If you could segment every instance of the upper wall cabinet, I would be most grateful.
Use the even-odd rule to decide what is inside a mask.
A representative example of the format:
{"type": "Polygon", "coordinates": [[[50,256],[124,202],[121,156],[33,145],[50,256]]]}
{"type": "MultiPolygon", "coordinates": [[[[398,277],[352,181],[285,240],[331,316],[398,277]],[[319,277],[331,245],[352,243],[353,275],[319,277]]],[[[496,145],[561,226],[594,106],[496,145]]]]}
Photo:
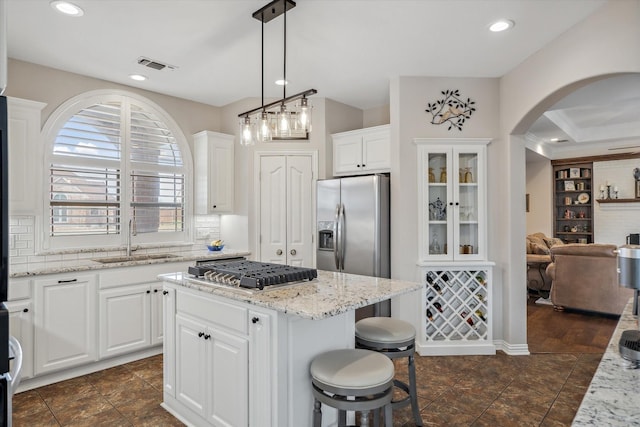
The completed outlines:
{"type": "Polygon", "coordinates": [[[38,161],[41,157],[43,148],[40,139],[41,111],[47,104],[38,102],[8,97],[9,177],[9,206],[10,214],[26,214],[33,215],[38,207],[38,203],[41,199],[41,195],[38,191],[42,186],[42,165],[38,161]]]}
{"type": "Polygon", "coordinates": [[[486,146],[490,140],[486,139],[438,139],[416,138],[415,142],[418,146],[418,166],[420,262],[459,261],[481,261],[487,259],[486,224],[486,146]]]}
{"type": "Polygon", "coordinates": [[[390,160],[390,125],[384,125],[363,129],[333,134],[333,172],[334,176],[365,174],[385,172],[389,172],[391,167],[390,160]]]}
{"type": "Polygon", "coordinates": [[[196,214],[217,214],[233,212],[234,204],[234,136],[210,131],[203,131],[194,135],[194,209],[196,214]]]}

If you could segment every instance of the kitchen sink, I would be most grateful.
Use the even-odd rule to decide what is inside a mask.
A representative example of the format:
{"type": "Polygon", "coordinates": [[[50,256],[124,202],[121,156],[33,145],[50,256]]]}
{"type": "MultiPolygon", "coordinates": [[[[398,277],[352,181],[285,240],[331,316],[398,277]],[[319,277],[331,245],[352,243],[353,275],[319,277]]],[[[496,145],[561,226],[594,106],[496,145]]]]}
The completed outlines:
{"type": "Polygon", "coordinates": [[[128,262],[141,261],[156,260],[169,259],[179,257],[179,255],[170,254],[162,253],[156,254],[143,254],[127,256],[121,256],[101,258],[91,259],[93,261],[105,264],[114,263],[128,262]]]}

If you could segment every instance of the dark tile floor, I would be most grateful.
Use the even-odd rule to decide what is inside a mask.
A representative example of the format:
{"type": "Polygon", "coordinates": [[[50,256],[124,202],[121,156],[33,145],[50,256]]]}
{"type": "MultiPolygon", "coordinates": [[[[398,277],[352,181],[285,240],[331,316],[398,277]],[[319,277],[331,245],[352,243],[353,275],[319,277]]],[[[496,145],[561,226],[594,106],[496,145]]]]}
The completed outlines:
{"type": "MultiPolygon", "coordinates": [[[[569,426],[577,410],[600,360],[618,319],[578,313],[556,313],[551,306],[538,306],[532,303],[528,307],[529,331],[529,347],[532,354],[528,356],[509,356],[499,351],[495,356],[416,357],[419,402],[425,426],[569,426]],[[557,339],[569,341],[559,352],[557,339]],[[554,340],[547,340],[546,335],[554,335],[554,340]]],[[[162,356],[150,358],[18,394],[14,398],[14,426],[181,426],[182,424],[161,408],[162,394],[162,356]]],[[[414,425],[409,407],[394,412],[394,426],[410,427],[414,425]]],[[[398,376],[404,375],[405,366],[397,366],[398,376]]]]}

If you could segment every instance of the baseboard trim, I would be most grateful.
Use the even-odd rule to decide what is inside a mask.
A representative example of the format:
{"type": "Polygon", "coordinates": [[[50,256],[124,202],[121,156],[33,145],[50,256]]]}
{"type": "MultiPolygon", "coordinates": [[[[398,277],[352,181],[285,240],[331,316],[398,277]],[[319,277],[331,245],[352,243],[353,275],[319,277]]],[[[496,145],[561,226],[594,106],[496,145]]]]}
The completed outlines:
{"type": "Polygon", "coordinates": [[[494,340],[494,344],[497,350],[503,351],[505,353],[509,355],[514,356],[531,355],[528,348],[528,344],[510,344],[502,340],[494,340]]]}

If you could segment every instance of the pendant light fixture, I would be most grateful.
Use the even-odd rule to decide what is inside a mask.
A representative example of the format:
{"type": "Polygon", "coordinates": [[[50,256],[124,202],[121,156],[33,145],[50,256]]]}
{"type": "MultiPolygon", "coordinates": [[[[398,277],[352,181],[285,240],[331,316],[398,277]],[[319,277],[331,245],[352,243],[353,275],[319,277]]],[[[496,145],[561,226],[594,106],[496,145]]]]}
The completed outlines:
{"type": "Polygon", "coordinates": [[[274,0],[251,15],[262,23],[261,42],[261,82],[262,86],[261,101],[261,106],[237,115],[242,119],[240,123],[240,144],[245,145],[253,145],[257,141],[262,142],[274,139],[284,139],[291,138],[302,133],[306,136],[311,129],[311,106],[308,101],[307,97],[316,93],[315,88],[287,97],[286,92],[287,81],[286,76],[286,25],[287,11],[295,7],[296,3],[292,0],[274,0]],[[280,16],[284,15],[283,30],[283,98],[265,105],[264,100],[264,24],[280,16]]]}

